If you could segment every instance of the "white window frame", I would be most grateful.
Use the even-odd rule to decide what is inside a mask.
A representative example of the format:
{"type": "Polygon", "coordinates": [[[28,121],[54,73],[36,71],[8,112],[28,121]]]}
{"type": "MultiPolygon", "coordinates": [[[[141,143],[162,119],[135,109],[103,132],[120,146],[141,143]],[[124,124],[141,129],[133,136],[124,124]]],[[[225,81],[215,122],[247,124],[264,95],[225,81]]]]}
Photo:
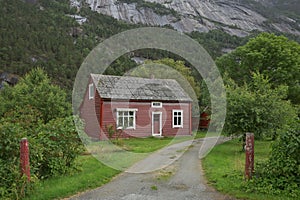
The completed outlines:
{"type": "Polygon", "coordinates": [[[94,99],[94,97],[95,93],[94,84],[89,84],[89,99],[94,99]]]}
{"type": "Polygon", "coordinates": [[[151,107],[156,108],[162,108],[162,102],[151,102],[151,107]],[[158,105],[157,106],[157,104],[158,104],[158,105]]]}
{"type": "Polygon", "coordinates": [[[183,110],[172,110],[172,127],[175,128],[183,128],[183,110]],[[177,122],[178,124],[178,120],[179,116],[177,114],[177,116],[174,114],[177,113],[179,112],[181,113],[180,117],[181,119],[181,123],[180,125],[176,124],[175,126],[175,117],[178,117],[177,118],[177,122]]]}
{"type": "Polygon", "coordinates": [[[139,109],[123,108],[117,108],[116,111],[116,125],[117,129],[136,129],[136,113],[138,110],[139,109]],[[129,118],[132,117],[133,119],[133,126],[128,126],[124,127],[125,123],[124,125],[125,120],[123,119],[127,117],[128,119],[128,124],[129,122],[129,118]],[[119,112],[133,112],[133,116],[129,115],[130,114],[126,115],[120,116],[120,113],[119,112]],[[121,126],[119,123],[119,117],[122,117],[123,118],[122,122],[123,122],[121,126]]]}

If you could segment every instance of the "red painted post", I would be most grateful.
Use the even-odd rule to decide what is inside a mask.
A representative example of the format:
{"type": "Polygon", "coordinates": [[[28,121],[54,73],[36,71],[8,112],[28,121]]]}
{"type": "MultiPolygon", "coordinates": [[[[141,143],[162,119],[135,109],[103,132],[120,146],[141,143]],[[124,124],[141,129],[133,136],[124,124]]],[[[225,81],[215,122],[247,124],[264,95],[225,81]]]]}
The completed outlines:
{"type": "Polygon", "coordinates": [[[22,138],[20,144],[20,158],[21,170],[21,174],[24,175],[24,173],[27,177],[27,180],[30,181],[30,172],[29,155],[29,146],[27,138],[22,138]]]}
{"type": "Polygon", "coordinates": [[[251,179],[254,171],[254,134],[252,133],[246,133],[246,144],[245,148],[246,154],[245,171],[245,179],[247,180],[251,179]]]}

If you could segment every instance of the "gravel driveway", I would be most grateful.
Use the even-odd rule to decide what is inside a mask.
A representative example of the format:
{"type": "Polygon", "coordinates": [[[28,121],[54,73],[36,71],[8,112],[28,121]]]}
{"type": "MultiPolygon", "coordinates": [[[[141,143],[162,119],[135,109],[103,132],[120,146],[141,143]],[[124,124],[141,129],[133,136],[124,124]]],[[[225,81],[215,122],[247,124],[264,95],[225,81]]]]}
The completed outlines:
{"type": "MultiPolygon", "coordinates": [[[[110,182],[102,187],[79,194],[70,198],[73,200],[85,199],[106,200],[182,200],[233,200],[234,198],[220,194],[206,184],[201,166],[201,162],[198,157],[199,149],[202,143],[202,138],[194,141],[192,145],[188,149],[182,156],[166,168],[149,173],[127,173],[125,172],[119,175],[110,182]]],[[[167,155],[169,159],[174,159],[175,157],[171,157],[167,155]]],[[[159,152],[160,156],[163,152],[159,152]]]]}

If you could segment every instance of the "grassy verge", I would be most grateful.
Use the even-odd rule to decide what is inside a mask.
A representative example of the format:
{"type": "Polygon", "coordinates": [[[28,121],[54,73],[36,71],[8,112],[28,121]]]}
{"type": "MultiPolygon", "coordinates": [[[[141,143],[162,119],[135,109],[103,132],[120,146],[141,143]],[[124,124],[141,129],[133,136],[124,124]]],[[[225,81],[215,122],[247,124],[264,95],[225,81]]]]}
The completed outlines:
{"type": "Polygon", "coordinates": [[[79,192],[98,187],[108,182],[116,175],[121,171],[115,170],[106,166],[102,164],[97,160],[91,156],[79,156],[78,161],[81,165],[82,170],[80,172],[70,175],[59,177],[57,177],[45,180],[38,183],[37,184],[31,194],[24,199],[30,200],[45,200],[56,199],[65,197],[73,195],[79,192]]]}
{"type": "MultiPolygon", "coordinates": [[[[121,172],[111,168],[101,163],[91,155],[86,155],[84,156],[80,156],[77,161],[80,163],[82,170],[71,175],[64,176],[51,178],[43,181],[38,182],[33,190],[30,195],[25,198],[27,200],[44,200],[57,199],[67,197],[86,190],[95,188],[100,186],[108,182],[116,175],[121,172]]],[[[129,150],[133,152],[140,153],[146,153],[155,151],[166,146],[170,144],[181,142],[194,138],[190,136],[182,136],[184,137],[171,138],[173,137],[159,138],[134,138],[127,140],[121,140],[124,147],[129,150]]]]}
{"type": "MultiPolygon", "coordinates": [[[[267,200],[284,200],[289,199],[280,195],[275,196],[258,193],[248,193],[242,189],[242,185],[244,181],[244,176],[245,153],[241,151],[241,143],[236,140],[233,140],[217,146],[203,159],[202,164],[205,171],[206,176],[210,184],[214,186],[218,190],[224,193],[243,199],[258,200],[262,199],[267,200]]],[[[255,162],[260,161],[266,160],[271,149],[270,144],[271,146],[271,141],[255,141],[255,162]]]]}

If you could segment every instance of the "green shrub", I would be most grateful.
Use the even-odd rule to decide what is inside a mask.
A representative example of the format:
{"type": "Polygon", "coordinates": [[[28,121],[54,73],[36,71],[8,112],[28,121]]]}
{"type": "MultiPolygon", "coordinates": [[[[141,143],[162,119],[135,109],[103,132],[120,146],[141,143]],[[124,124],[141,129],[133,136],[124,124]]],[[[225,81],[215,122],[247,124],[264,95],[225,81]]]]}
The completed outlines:
{"type": "Polygon", "coordinates": [[[42,126],[41,127],[36,139],[36,149],[38,152],[33,153],[33,160],[36,167],[35,170],[36,175],[40,178],[46,178],[52,176],[56,176],[62,174],[69,173],[70,169],[74,169],[75,165],[75,159],[82,151],[82,146],[73,121],[73,117],[66,118],[57,118],[42,126]]]}
{"type": "Polygon", "coordinates": [[[279,137],[277,141],[273,144],[271,153],[270,157],[266,162],[258,164],[256,172],[256,177],[249,183],[247,185],[248,190],[255,191],[272,194],[284,194],[288,196],[295,197],[300,196],[300,156],[300,120],[293,122],[292,124],[281,129],[279,137]]]}
{"type": "Polygon", "coordinates": [[[73,121],[73,116],[70,116],[70,103],[67,102],[65,92],[58,87],[50,84],[50,81],[41,69],[34,69],[14,87],[7,87],[0,91],[0,98],[1,102],[0,111],[0,199],[19,199],[23,197],[30,191],[33,181],[29,183],[26,181],[26,177],[20,174],[20,140],[24,137],[28,138],[29,144],[30,162],[31,180],[42,179],[68,173],[76,168],[75,160],[82,150],[82,146],[73,121]]]}

